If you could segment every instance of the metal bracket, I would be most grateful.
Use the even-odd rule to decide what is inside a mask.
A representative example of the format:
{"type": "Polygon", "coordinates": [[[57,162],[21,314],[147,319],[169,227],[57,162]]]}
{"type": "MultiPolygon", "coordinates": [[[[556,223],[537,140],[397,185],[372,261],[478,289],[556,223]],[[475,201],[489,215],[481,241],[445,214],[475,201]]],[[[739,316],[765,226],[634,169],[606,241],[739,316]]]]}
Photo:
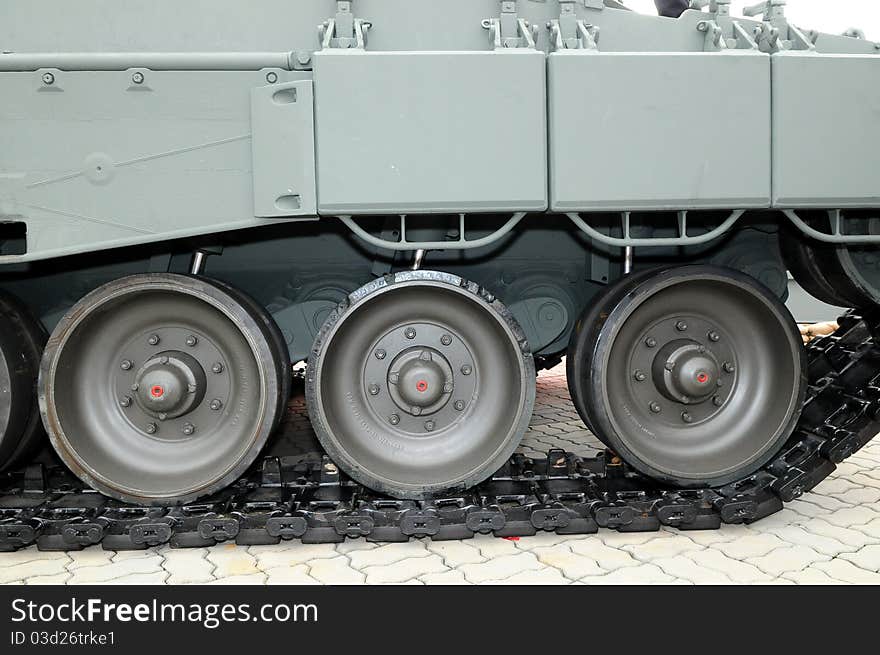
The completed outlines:
{"type": "Polygon", "coordinates": [[[621,212],[622,237],[612,237],[602,233],[586,221],[577,213],[567,213],[566,215],[581,231],[594,240],[609,246],[620,247],[656,247],[689,246],[700,245],[711,242],[724,234],[745,214],[745,210],[737,210],[732,212],[728,218],[717,227],[703,234],[696,236],[687,236],[687,211],[678,211],[678,237],[664,237],[634,238],[630,236],[630,227],[631,211],[621,212]]]}
{"type": "Polygon", "coordinates": [[[318,28],[319,39],[322,49],[349,49],[364,50],[366,46],[368,30],[372,27],[372,23],[355,17],[352,12],[352,0],[340,0],[336,2],[337,10],[335,17],[324,21],[318,28]]]}
{"type": "Polygon", "coordinates": [[[560,0],[560,18],[547,22],[547,27],[550,32],[550,45],[553,50],[585,50],[598,51],[599,28],[588,24],[583,20],[577,18],[574,0],[560,0]]]}
{"type": "Polygon", "coordinates": [[[371,234],[362,228],[351,215],[337,217],[359,238],[377,248],[394,251],[467,250],[487,246],[495,243],[512,231],[515,226],[526,216],[526,211],[515,214],[497,230],[486,236],[471,240],[466,239],[466,227],[465,214],[459,214],[459,227],[457,239],[448,241],[408,241],[406,237],[406,225],[407,215],[400,215],[400,223],[399,238],[396,242],[371,234]]]}
{"type": "Polygon", "coordinates": [[[758,44],[748,30],[738,21],[734,21],[730,15],[730,8],[731,0],[691,0],[690,7],[699,10],[708,7],[708,11],[712,16],[712,20],[698,22],[697,29],[706,33],[706,37],[704,51],[710,52],[728,49],[754,50],[758,49],[758,44]]]}
{"type": "Polygon", "coordinates": [[[843,227],[842,213],[840,209],[827,211],[830,224],[830,232],[822,232],[809,225],[793,210],[783,210],[785,215],[793,224],[807,236],[824,243],[853,245],[860,244],[880,244],[880,234],[870,235],[846,234],[843,227]]]}
{"type": "Polygon", "coordinates": [[[529,24],[525,19],[519,18],[517,11],[517,0],[502,0],[500,17],[485,19],[481,22],[482,27],[490,32],[490,40],[496,50],[501,50],[513,48],[526,48],[535,49],[538,30],[537,26],[529,24]]]}
{"type": "Polygon", "coordinates": [[[747,7],[743,10],[744,15],[750,17],[762,17],[763,24],[755,29],[756,40],[761,51],[772,54],[777,52],[790,50],[805,51],[815,51],[814,38],[808,36],[798,28],[790,24],[785,15],[786,0],[766,0],[755,5],[747,7]]]}

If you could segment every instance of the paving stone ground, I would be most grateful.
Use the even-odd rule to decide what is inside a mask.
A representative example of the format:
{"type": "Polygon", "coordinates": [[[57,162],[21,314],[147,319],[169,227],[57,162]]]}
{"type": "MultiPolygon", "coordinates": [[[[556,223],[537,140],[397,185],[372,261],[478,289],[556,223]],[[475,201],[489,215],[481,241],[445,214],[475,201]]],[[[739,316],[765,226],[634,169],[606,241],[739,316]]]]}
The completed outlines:
{"type": "MultiPolygon", "coordinates": [[[[880,583],[880,438],[839,467],[835,473],[814,490],[779,513],[751,526],[725,526],[716,531],[683,533],[667,528],[655,533],[622,534],[605,530],[596,535],[562,536],[548,533],[512,541],[481,536],[469,540],[448,542],[412,541],[408,543],[379,545],[356,539],[334,545],[305,545],[295,542],[271,546],[245,547],[222,545],[207,549],[176,550],[165,547],[136,552],[110,552],[96,547],[73,553],[41,553],[33,547],[13,554],[0,554],[0,583],[9,584],[582,584],[825,584],[880,583]]],[[[555,446],[584,455],[600,447],[581,422],[568,398],[563,365],[540,375],[537,409],[521,450],[539,456],[555,446]]],[[[304,419],[293,419],[297,429],[308,429],[304,419]]],[[[295,400],[293,413],[301,417],[301,400],[295,400]]]]}

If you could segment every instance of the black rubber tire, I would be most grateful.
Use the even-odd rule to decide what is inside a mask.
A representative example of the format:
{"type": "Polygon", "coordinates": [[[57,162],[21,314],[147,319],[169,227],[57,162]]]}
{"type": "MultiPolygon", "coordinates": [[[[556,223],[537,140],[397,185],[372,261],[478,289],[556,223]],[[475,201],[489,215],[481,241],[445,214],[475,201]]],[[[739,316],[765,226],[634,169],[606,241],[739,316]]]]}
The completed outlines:
{"type": "Polygon", "coordinates": [[[1,396],[0,411],[5,419],[3,427],[0,431],[0,471],[8,469],[28,459],[40,446],[44,437],[37,400],[37,382],[40,359],[48,336],[42,326],[18,298],[5,291],[0,293],[0,350],[3,356],[0,365],[1,386],[8,391],[1,396]]]}
{"type": "Polygon", "coordinates": [[[142,274],[116,280],[85,296],[62,319],[49,339],[40,369],[39,398],[43,421],[55,451],[72,471],[95,490],[122,501],[156,505],[185,504],[218,491],[237,480],[256,459],[279,419],[281,391],[278,356],[266,323],[258,318],[240,295],[197,277],[171,274],[142,274]],[[206,388],[184,415],[175,414],[148,435],[141,425],[140,395],[148,386],[130,387],[138,402],[122,405],[117,399],[142,361],[160,358],[170,346],[183,351],[183,335],[199,334],[183,357],[198,358],[202,369],[212,367],[211,362],[227,362],[213,371],[214,377],[201,379],[206,388]],[[153,345],[146,356],[125,360],[124,375],[119,372],[123,352],[146,350],[146,334],[162,333],[161,345],[153,345]],[[176,423],[192,418],[199,428],[182,436],[176,423]],[[214,395],[227,398],[218,408],[207,406],[214,395]],[[137,409],[137,421],[125,413],[137,409]]]}
{"type": "Polygon", "coordinates": [[[837,289],[826,274],[829,256],[833,256],[835,248],[809,239],[794,227],[788,227],[781,233],[780,250],[785,264],[797,283],[809,294],[822,302],[839,307],[848,307],[854,304],[848,295],[837,289]]]}
{"type": "MultiPolygon", "coordinates": [[[[320,442],[333,461],[354,479],[375,491],[399,498],[424,499],[465,490],[493,475],[512,455],[527,429],[534,404],[536,387],[534,363],[524,333],[508,310],[490,293],[449,273],[426,271],[391,274],[355,291],[332,312],[314,342],[306,375],[306,395],[310,419],[320,442]],[[415,359],[428,361],[430,367],[446,367],[433,389],[444,386],[443,398],[409,413],[410,395],[401,406],[400,395],[413,393],[405,383],[405,366],[397,363],[419,351],[415,359]],[[405,340],[398,333],[412,333],[405,340]]],[[[414,386],[423,392],[429,387],[422,379],[414,386]]]]}
{"type": "Polygon", "coordinates": [[[587,412],[596,435],[636,470],[667,485],[685,488],[718,487],[752,474],[778,453],[796,426],[806,391],[806,359],[799,330],[785,306],[774,295],[751,278],[736,271],[710,266],[685,266],[627,282],[596,311],[608,316],[590,334],[595,344],[582,364],[591,377],[584,387],[587,412]],[[656,331],[654,325],[674,321],[681,315],[708,316],[708,322],[719,326],[725,318],[737,324],[737,331],[720,325],[721,344],[733,349],[740,362],[724,385],[732,391],[718,410],[702,404],[706,416],[690,424],[684,422],[684,412],[696,412],[700,405],[684,406],[683,412],[673,401],[662,415],[649,413],[640,396],[646,388],[633,381],[633,357],[639,354],[644,335],[656,331]],[[690,448],[688,438],[700,448],[690,448]],[[697,305],[689,307],[691,297],[697,305]]]}

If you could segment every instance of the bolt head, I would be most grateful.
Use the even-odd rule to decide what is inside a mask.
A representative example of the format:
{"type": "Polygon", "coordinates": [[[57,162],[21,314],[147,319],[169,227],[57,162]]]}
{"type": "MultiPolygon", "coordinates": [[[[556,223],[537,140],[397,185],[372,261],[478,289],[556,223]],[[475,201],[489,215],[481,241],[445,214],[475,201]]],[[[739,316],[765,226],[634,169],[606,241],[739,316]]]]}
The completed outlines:
{"type": "Polygon", "coordinates": [[[135,72],[132,76],[132,82],[135,84],[142,84],[144,81],[144,77],[143,73],[139,72],[135,72]]]}
{"type": "Polygon", "coordinates": [[[727,373],[731,373],[735,372],[736,368],[734,364],[730,362],[725,362],[723,365],[723,370],[727,373]]]}
{"type": "Polygon", "coordinates": [[[716,342],[720,341],[721,337],[720,334],[715,331],[710,331],[707,335],[711,342],[716,342]]]}
{"type": "Polygon", "coordinates": [[[452,392],[454,387],[452,383],[445,383],[443,388],[443,392],[446,393],[450,393],[452,392]]]}
{"type": "Polygon", "coordinates": [[[271,84],[275,84],[278,80],[278,75],[274,72],[269,72],[266,76],[266,80],[271,84]]]}
{"type": "Polygon", "coordinates": [[[394,372],[396,373],[391,373],[389,376],[389,382],[393,385],[397,385],[399,381],[399,373],[394,372]]]}
{"type": "Polygon", "coordinates": [[[682,412],[681,417],[684,423],[692,423],[693,421],[693,417],[689,413],[685,411],[686,412],[682,412]]]}
{"type": "Polygon", "coordinates": [[[154,423],[149,423],[146,427],[146,432],[149,434],[155,434],[158,430],[158,426],[154,423]]]}
{"type": "Polygon", "coordinates": [[[198,341],[197,337],[193,335],[189,335],[186,339],[185,341],[186,345],[190,347],[194,347],[198,342],[198,341]]]}
{"type": "Polygon", "coordinates": [[[410,327],[405,330],[404,334],[407,339],[414,339],[416,336],[416,331],[415,329],[410,327]]]}
{"type": "Polygon", "coordinates": [[[673,371],[675,367],[675,363],[671,361],[667,361],[665,365],[665,369],[668,371],[673,371]]]}
{"type": "Polygon", "coordinates": [[[190,394],[194,394],[197,390],[197,386],[194,384],[188,384],[188,393],[190,394]]]}
{"type": "Polygon", "coordinates": [[[649,348],[653,348],[657,346],[657,341],[656,339],[652,337],[648,337],[645,341],[645,345],[649,348]]]}
{"type": "Polygon", "coordinates": [[[379,385],[375,384],[371,384],[368,389],[370,394],[375,396],[379,394],[380,390],[380,389],[379,385]]]}
{"type": "Polygon", "coordinates": [[[218,374],[222,373],[223,369],[223,365],[219,362],[217,362],[212,365],[212,369],[211,369],[214,374],[218,374]]]}
{"type": "Polygon", "coordinates": [[[389,421],[391,425],[398,425],[400,421],[400,417],[398,415],[394,414],[389,417],[389,421]]]}
{"type": "Polygon", "coordinates": [[[687,331],[688,327],[687,323],[684,321],[678,321],[675,326],[676,330],[682,332],[687,331]]]}
{"type": "Polygon", "coordinates": [[[222,408],[223,404],[221,400],[219,399],[215,399],[211,401],[210,405],[210,409],[214,411],[218,411],[222,408]]]}
{"type": "Polygon", "coordinates": [[[661,407],[658,402],[654,402],[650,403],[649,408],[651,412],[656,414],[661,412],[661,407]]]}
{"type": "Polygon", "coordinates": [[[723,403],[723,399],[722,398],[718,396],[714,396],[713,399],[713,403],[716,407],[720,407],[723,403]]]}
{"type": "Polygon", "coordinates": [[[387,355],[386,351],[382,349],[379,349],[375,351],[375,357],[380,360],[383,360],[386,356],[387,355]]]}
{"type": "Polygon", "coordinates": [[[157,345],[160,341],[159,335],[153,334],[148,337],[148,341],[149,345],[153,346],[157,345]]]}
{"type": "Polygon", "coordinates": [[[452,342],[452,338],[449,334],[445,334],[441,336],[441,344],[445,346],[449,346],[452,342]]]}
{"type": "Polygon", "coordinates": [[[188,436],[193,434],[195,431],[195,426],[189,423],[188,423],[183,426],[182,430],[183,434],[188,436]]]}
{"type": "Polygon", "coordinates": [[[132,402],[132,401],[131,397],[127,396],[125,396],[120,399],[119,404],[123,407],[127,407],[131,406],[132,402]]]}
{"type": "Polygon", "coordinates": [[[416,416],[420,416],[422,413],[422,408],[418,406],[412,406],[410,410],[412,414],[416,416]]]}
{"type": "Polygon", "coordinates": [[[432,431],[435,429],[435,425],[434,421],[430,420],[429,420],[425,422],[424,426],[426,431],[432,431]]]}
{"type": "Polygon", "coordinates": [[[158,417],[160,421],[165,421],[167,418],[167,414],[165,413],[160,413],[158,416],[158,417]]]}
{"type": "Polygon", "coordinates": [[[645,381],[647,377],[645,373],[641,370],[638,370],[634,371],[633,376],[636,381],[641,382],[645,381]]]}
{"type": "Polygon", "coordinates": [[[462,400],[459,400],[455,401],[454,406],[455,410],[459,411],[463,411],[465,407],[465,402],[462,400]]]}
{"type": "Polygon", "coordinates": [[[461,367],[461,373],[466,376],[468,376],[472,374],[472,367],[469,365],[465,365],[461,367]]]}
{"type": "Polygon", "coordinates": [[[126,359],[127,360],[123,360],[120,364],[120,368],[127,371],[131,369],[133,365],[131,361],[126,359]]]}
{"type": "Polygon", "coordinates": [[[55,79],[54,75],[52,73],[48,72],[43,74],[42,79],[43,83],[47,85],[51,85],[54,83],[55,79]]]}

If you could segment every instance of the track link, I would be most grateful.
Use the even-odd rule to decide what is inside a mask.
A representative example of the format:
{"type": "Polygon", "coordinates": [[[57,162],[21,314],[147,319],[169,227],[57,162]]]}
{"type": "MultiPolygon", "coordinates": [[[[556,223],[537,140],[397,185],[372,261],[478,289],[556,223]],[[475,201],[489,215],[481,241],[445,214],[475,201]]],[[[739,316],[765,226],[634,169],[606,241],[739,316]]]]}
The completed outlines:
{"type": "Polygon", "coordinates": [[[232,486],[199,504],[162,508],[125,505],[86,488],[63,467],[35,464],[0,478],[0,551],[12,551],[35,544],[41,550],[77,550],[100,542],[108,550],[142,549],[167,543],[174,547],[203,547],[222,542],[255,545],[298,539],[305,543],[332,543],[360,537],[373,541],[394,542],[423,537],[441,540],[469,538],[478,533],[507,537],[532,535],[542,531],[570,534],[594,533],[601,527],[625,532],[654,531],[666,525],[684,530],[718,529],[722,524],[752,523],[772,514],[817,485],[880,431],[880,316],[850,312],[840,318],[840,330],[807,346],[809,389],[798,426],[782,451],[758,473],[721,488],[683,491],[661,487],[634,472],[609,451],[588,459],[555,449],[539,460],[516,454],[493,478],[462,495],[428,501],[405,501],[382,497],[345,477],[324,453],[266,458],[232,486]]]}

